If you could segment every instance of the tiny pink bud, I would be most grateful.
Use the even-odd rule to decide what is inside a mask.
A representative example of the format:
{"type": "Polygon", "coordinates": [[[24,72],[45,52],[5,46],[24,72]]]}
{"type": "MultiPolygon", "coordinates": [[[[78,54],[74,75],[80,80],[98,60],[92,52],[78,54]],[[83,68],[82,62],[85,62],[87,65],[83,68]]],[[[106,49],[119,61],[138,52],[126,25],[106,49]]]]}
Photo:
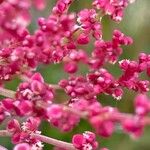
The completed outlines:
{"type": "Polygon", "coordinates": [[[72,144],[77,148],[83,147],[82,146],[85,141],[85,140],[82,134],[77,134],[73,136],[72,140],[72,144]]]}
{"type": "Polygon", "coordinates": [[[33,80],[31,83],[31,90],[36,94],[42,93],[46,91],[45,90],[43,83],[40,82],[36,80],[33,80]]]}
{"type": "Polygon", "coordinates": [[[20,131],[20,125],[18,121],[19,120],[14,119],[10,121],[9,121],[7,125],[7,129],[8,131],[13,133],[17,131],[20,131]]]}
{"type": "Polygon", "coordinates": [[[8,98],[4,98],[6,99],[3,99],[2,103],[4,107],[8,110],[9,110],[13,109],[14,105],[13,107],[13,99],[8,98]]]}
{"type": "Polygon", "coordinates": [[[82,44],[80,45],[84,44],[88,44],[90,40],[89,36],[84,34],[80,34],[77,40],[78,44],[82,44]]]}
{"type": "Polygon", "coordinates": [[[141,94],[139,95],[135,98],[135,102],[134,102],[136,113],[139,115],[145,115],[150,111],[149,108],[149,102],[150,104],[148,97],[145,95],[141,94]]]}
{"type": "Polygon", "coordinates": [[[77,63],[72,61],[73,62],[69,62],[65,63],[64,68],[65,71],[69,73],[75,73],[77,71],[78,67],[77,68],[77,63]]]}
{"type": "Polygon", "coordinates": [[[55,104],[51,105],[51,106],[47,108],[47,114],[48,118],[61,118],[63,111],[61,106],[57,105],[53,105],[55,104]]]}
{"type": "Polygon", "coordinates": [[[36,80],[40,82],[44,83],[44,80],[41,74],[39,73],[35,73],[31,78],[32,80],[36,80]]]}

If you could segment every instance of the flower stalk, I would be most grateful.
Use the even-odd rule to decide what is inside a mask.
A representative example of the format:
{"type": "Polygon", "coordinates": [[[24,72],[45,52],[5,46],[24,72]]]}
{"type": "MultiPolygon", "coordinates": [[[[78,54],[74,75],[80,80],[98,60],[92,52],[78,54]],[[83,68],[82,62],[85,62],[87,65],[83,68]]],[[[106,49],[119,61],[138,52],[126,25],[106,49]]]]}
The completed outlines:
{"type": "Polygon", "coordinates": [[[0,150],[9,150],[1,145],[0,146],[0,150]]]}
{"type": "Polygon", "coordinates": [[[5,96],[3,97],[15,98],[15,94],[17,93],[11,90],[0,87],[0,95],[5,96]]]}
{"type": "MultiPolygon", "coordinates": [[[[31,133],[30,135],[31,137],[36,139],[45,143],[50,144],[57,147],[64,148],[68,150],[76,150],[73,145],[73,144],[58,140],[53,138],[38,134],[34,133],[31,133]]],[[[10,138],[11,134],[6,130],[0,130],[0,137],[8,137],[9,136],[10,138]]]]}
{"type": "Polygon", "coordinates": [[[73,145],[73,144],[65,142],[55,139],[42,135],[33,133],[32,132],[31,137],[32,137],[41,141],[52,145],[57,147],[64,148],[68,150],[76,150],[73,145]]]}

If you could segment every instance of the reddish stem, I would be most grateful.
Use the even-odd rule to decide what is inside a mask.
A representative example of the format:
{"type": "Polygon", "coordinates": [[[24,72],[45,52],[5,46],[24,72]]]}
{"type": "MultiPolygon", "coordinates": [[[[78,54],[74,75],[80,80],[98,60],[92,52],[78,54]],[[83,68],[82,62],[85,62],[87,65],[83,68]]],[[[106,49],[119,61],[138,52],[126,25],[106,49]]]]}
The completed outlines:
{"type": "Polygon", "coordinates": [[[33,133],[32,132],[31,136],[43,142],[53,145],[58,147],[67,149],[68,150],[76,150],[73,145],[73,144],[65,142],[55,139],[42,135],[33,133]]]}
{"type": "Polygon", "coordinates": [[[17,93],[11,90],[0,87],[0,95],[11,98],[15,98],[15,95],[17,93]]]}
{"type": "MultiPolygon", "coordinates": [[[[53,145],[58,147],[67,149],[68,150],[76,150],[73,145],[73,144],[65,142],[55,139],[42,135],[34,133],[31,133],[31,137],[35,138],[43,142],[53,145]]],[[[0,136],[3,137],[11,136],[11,134],[6,130],[0,130],[0,136]]]]}

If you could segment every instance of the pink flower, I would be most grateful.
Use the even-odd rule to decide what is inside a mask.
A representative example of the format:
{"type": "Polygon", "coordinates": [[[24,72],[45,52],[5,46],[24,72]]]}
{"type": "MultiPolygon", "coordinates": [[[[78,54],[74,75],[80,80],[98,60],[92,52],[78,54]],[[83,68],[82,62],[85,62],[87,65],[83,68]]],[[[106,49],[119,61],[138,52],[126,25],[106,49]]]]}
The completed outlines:
{"type": "Polygon", "coordinates": [[[17,144],[14,148],[13,150],[30,150],[31,148],[29,144],[25,143],[19,143],[21,144],[17,144]]]}
{"type": "Polygon", "coordinates": [[[51,105],[51,106],[47,108],[47,115],[49,119],[57,118],[55,119],[59,118],[58,119],[62,117],[63,112],[63,108],[61,106],[57,105],[51,105]]]}
{"type": "MultiPolygon", "coordinates": [[[[63,131],[68,132],[79,124],[80,119],[87,119],[99,136],[107,137],[111,136],[115,130],[116,123],[122,126],[123,131],[134,137],[138,137],[142,135],[144,127],[150,124],[149,117],[150,107],[149,98],[145,95],[149,91],[150,81],[141,79],[140,76],[144,71],[150,76],[150,55],[143,53],[139,54],[138,60],[122,60],[118,63],[122,73],[119,77],[116,77],[105,68],[108,63],[115,64],[123,52],[123,46],[131,45],[133,42],[132,38],[126,35],[117,29],[113,31],[112,39],[107,41],[103,40],[102,23],[101,18],[105,15],[109,15],[115,21],[120,22],[123,17],[125,9],[132,0],[93,0],[93,7],[89,9],[81,9],[78,14],[70,12],[70,6],[74,0],[58,0],[52,10],[50,15],[46,18],[38,18],[38,28],[31,33],[28,28],[32,18],[30,13],[33,5],[39,10],[45,9],[46,4],[46,0],[0,0],[0,90],[0,94],[6,98],[2,99],[0,103],[0,124],[6,120],[6,130],[0,130],[0,136],[7,135],[11,137],[12,143],[16,144],[13,150],[40,150],[44,147],[41,142],[46,142],[56,146],[58,150],[72,149],[85,150],[94,150],[98,149],[98,144],[95,133],[87,131],[82,134],[75,134],[72,139],[72,143],[63,142],[55,139],[40,135],[39,127],[43,120],[63,131]],[[141,93],[134,100],[135,114],[130,114],[121,112],[116,108],[109,106],[102,106],[98,99],[99,94],[106,94],[111,96],[118,100],[122,98],[125,88],[141,93]],[[61,78],[59,82],[54,84],[46,83],[40,72],[36,72],[38,67],[42,65],[51,65],[57,63],[62,64],[67,75],[67,79],[61,78]],[[20,78],[21,80],[15,91],[11,91],[4,83],[15,78],[20,78]],[[59,94],[58,89],[64,91],[68,98],[62,102],[57,100],[58,97],[54,93],[59,94]],[[79,75],[80,71],[80,63],[84,64],[87,70],[86,74],[79,75]],[[86,51],[86,44],[93,42],[93,51],[86,51]]],[[[100,150],[107,150],[107,148],[100,148],[100,150]]]]}
{"type": "Polygon", "coordinates": [[[9,121],[7,125],[7,129],[9,132],[14,134],[21,131],[20,122],[19,124],[18,120],[14,119],[10,121],[9,121]]]}
{"type": "Polygon", "coordinates": [[[33,2],[37,9],[42,10],[44,9],[46,5],[46,1],[44,0],[34,0],[33,2]]]}
{"type": "Polygon", "coordinates": [[[93,116],[95,117],[91,117],[90,122],[94,128],[95,128],[97,133],[102,136],[107,137],[111,136],[114,131],[114,123],[110,120],[101,119],[99,116],[93,116]]]}
{"type": "Polygon", "coordinates": [[[96,149],[98,146],[98,144],[95,139],[95,134],[91,132],[87,131],[85,133],[81,134],[75,134],[72,139],[72,142],[75,148],[77,148],[79,150],[83,150],[87,149],[85,150],[89,150],[91,149],[96,150],[96,149]]]}
{"type": "Polygon", "coordinates": [[[124,119],[122,123],[123,129],[124,131],[130,134],[135,138],[140,137],[143,132],[144,125],[141,118],[139,117],[135,117],[137,116],[130,118],[128,118],[124,119]]]}
{"type": "Polygon", "coordinates": [[[149,98],[145,95],[141,94],[137,96],[136,97],[134,101],[135,108],[136,114],[141,115],[143,116],[144,114],[144,116],[148,114],[150,111],[150,105],[149,98]]]}
{"type": "Polygon", "coordinates": [[[129,1],[127,0],[118,0],[120,1],[116,0],[94,0],[93,4],[97,9],[101,9],[105,12],[103,13],[110,15],[113,20],[117,21],[121,21],[123,17],[123,13],[125,8],[126,8],[129,3],[129,1]]]}
{"type": "Polygon", "coordinates": [[[51,124],[58,128],[62,131],[66,131],[65,132],[72,130],[75,125],[77,125],[80,119],[80,117],[75,114],[74,114],[69,111],[63,109],[63,106],[56,105],[54,104],[47,108],[47,119],[50,123],[51,124]]]}
{"type": "Polygon", "coordinates": [[[72,61],[68,62],[67,61],[64,65],[64,68],[65,72],[70,73],[74,73],[78,70],[77,63],[72,61]]]}
{"type": "Polygon", "coordinates": [[[5,109],[9,110],[9,111],[13,109],[14,109],[14,105],[13,104],[14,100],[9,98],[4,98],[6,99],[3,99],[2,103],[5,109]]]}
{"type": "Polygon", "coordinates": [[[90,40],[88,35],[82,34],[80,34],[77,40],[78,44],[84,44],[82,45],[87,44],[88,44],[90,40]]]}
{"type": "Polygon", "coordinates": [[[79,149],[81,148],[85,141],[85,140],[82,134],[77,134],[73,136],[72,142],[75,147],[79,149]]]}

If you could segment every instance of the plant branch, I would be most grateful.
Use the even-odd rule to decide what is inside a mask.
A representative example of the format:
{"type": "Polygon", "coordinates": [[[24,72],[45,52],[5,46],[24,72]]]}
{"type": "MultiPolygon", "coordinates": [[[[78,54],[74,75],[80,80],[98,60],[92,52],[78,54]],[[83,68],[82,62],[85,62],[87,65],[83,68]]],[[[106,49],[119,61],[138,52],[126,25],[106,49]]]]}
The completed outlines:
{"type": "Polygon", "coordinates": [[[31,135],[32,137],[37,139],[43,142],[53,145],[58,147],[67,149],[68,150],[76,150],[73,145],[73,144],[65,142],[55,139],[42,135],[33,133],[31,135]]]}
{"type": "Polygon", "coordinates": [[[15,98],[15,94],[17,93],[11,90],[0,87],[0,95],[5,96],[3,97],[15,98]]]}
{"type": "Polygon", "coordinates": [[[9,150],[1,145],[0,146],[0,150],[9,150]]]}
{"type": "Polygon", "coordinates": [[[7,137],[12,135],[6,130],[0,130],[0,137],[7,137]]]}
{"type": "MultiPolygon", "coordinates": [[[[62,148],[64,148],[68,150],[76,150],[73,145],[73,144],[62,141],[55,139],[42,135],[34,133],[31,133],[31,137],[37,139],[41,141],[52,145],[55,146],[62,148]]],[[[6,130],[0,130],[0,136],[2,137],[11,136],[11,134],[6,130]]]]}

